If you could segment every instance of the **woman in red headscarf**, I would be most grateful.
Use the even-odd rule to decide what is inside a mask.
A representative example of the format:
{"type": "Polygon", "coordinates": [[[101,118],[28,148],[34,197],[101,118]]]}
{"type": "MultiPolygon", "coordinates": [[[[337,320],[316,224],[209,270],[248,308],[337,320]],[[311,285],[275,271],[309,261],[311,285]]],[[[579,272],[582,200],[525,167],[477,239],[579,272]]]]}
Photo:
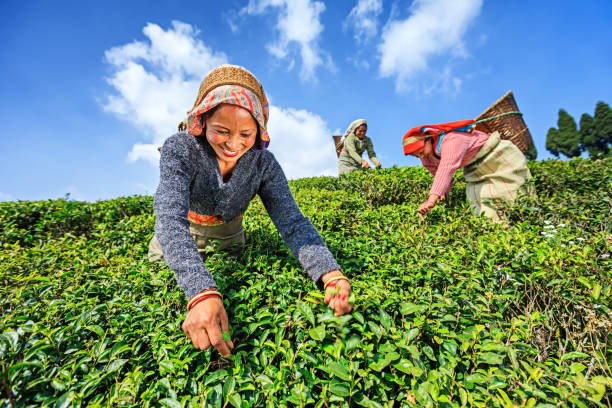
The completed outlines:
{"type": "Polygon", "coordinates": [[[524,185],[531,177],[524,155],[512,142],[500,139],[499,133],[495,132],[490,135],[474,129],[472,119],[435,125],[418,126],[407,132],[403,139],[404,153],[420,158],[422,163],[435,178],[429,193],[428,199],[421,204],[417,212],[421,219],[434,208],[437,202],[443,199],[451,191],[453,175],[457,169],[462,168],[466,184],[466,196],[475,215],[482,214],[496,221],[500,220],[496,201],[512,202],[521,193],[528,193],[532,190],[524,185]]]}

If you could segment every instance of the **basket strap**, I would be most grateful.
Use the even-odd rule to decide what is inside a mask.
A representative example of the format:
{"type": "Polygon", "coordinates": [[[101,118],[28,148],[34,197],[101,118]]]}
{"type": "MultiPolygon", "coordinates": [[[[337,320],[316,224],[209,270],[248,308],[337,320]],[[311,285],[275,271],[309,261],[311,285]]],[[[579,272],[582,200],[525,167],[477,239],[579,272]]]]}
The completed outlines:
{"type": "MultiPolygon", "coordinates": [[[[439,133],[428,135],[431,136],[442,136],[447,133],[454,131],[462,131],[463,128],[464,129],[468,127],[473,127],[474,125],[504,116],[510,115],[517,114],[522,116],[522,113],[518,111],[510,111],[512,112],[507,112],[492,116],[492,117],[482,119],[474,121],[473,123],[467,126],[465,126],[445,131],[437,132],[439,133]]],[[[467,130],[463,130],[464,131],[469,131],[467,130]]]]}
{"type": "Polygon", "coordinates": [[[518,111],[514,111],[510,112],[507,112],[503,113],[487,118],[475,121],[474,124],[476,124],[491,120],[496,118],[508,115],[517,114],[522,115],[522,113],[518,111]]]}

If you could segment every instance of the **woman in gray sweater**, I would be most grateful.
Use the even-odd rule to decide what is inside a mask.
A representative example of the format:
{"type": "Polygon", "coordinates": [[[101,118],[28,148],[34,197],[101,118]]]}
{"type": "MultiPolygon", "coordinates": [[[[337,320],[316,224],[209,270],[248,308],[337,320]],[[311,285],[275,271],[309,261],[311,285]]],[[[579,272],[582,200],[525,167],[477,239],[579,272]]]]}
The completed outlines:
{"type": "Polygon", "coordinates": [[[223,356],[228,356],[233,345],[231,341],[223,339],[222,332],[228,331],[228,318],[216,283],[202,261],[201,253],[214,238],[221,248],[244,243],[242,217],[254,195],[259,195],[270,217],[284,240],[312,280],[323,285],[325,289],[325,301],[339,316],[351,310],[348,300],[351,288],[334,258],[309,220],[302,215],[292,195],[282,169],[271,152],[266,149],[270,140],[266,128],[269,110],[263,87],[250,72],[240,66],[222,65],[209,73],[202,83],[198,97],[181,131],[167,139],[161,151],[160,168],[160,182],[154,198],[154,209],[156,216],[155,235],[150,244],[149,259],[164,259],[175,274],[176,280],[188,299],[188,313],[182,328],[196,347],[206,351],[212,344],[223,356]]]}

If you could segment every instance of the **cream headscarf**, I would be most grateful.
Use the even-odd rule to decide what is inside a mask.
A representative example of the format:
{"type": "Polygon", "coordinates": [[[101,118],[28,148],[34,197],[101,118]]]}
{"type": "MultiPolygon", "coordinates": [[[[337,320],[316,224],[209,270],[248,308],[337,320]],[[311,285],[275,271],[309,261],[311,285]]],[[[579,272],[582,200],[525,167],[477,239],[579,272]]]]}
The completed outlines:
{"type": "Polygon", "coordinates": [[[360,126],[364,124],[367,126],[367,123],[365,119],[357,119],[351,123],[345,132],[341,139],[342,141],[346,140],[346,139],[349,135],[354,134],[354,131],[360,126]]]}

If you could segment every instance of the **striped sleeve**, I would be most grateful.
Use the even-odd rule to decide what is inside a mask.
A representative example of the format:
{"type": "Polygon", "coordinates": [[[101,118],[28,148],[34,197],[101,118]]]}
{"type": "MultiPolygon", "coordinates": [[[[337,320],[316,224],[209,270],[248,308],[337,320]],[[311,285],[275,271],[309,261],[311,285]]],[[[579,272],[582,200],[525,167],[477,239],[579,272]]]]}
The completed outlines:
{"type": "Polygon", "coordinates": [[[440,147],[440,153],[441,159],[434,177],[434,181],[429,193],[441,196],[448,194],[452,187],[453,176],[456,170],[460,168],[464,156],[469,147],[469,143],[459,134],[447,135],[443,140],[440,147]]]}
{"type": "Polygon", "coordinates": [[[421,158],[422,165],[435,177],[437,170],[438,164],[426,158],[421,158]]]}

